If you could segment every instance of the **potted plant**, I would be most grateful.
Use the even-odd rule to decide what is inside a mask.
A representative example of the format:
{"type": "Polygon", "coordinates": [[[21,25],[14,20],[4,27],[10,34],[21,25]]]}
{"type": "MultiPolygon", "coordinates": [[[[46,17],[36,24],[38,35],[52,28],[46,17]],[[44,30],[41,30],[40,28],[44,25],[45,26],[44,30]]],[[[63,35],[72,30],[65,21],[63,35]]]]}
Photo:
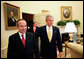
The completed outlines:
{"type": "Polygon", "coordinates": [[[80,25],[80,21],[79,20],[75,20],[73,21],[75,25],[80,25]]]}
{"type": "Polygon", "coordinates": [[[80,21],[76,20],[70,21],[72,20],[67,20],[65,21],[61,21],[57,22],[57,25],[60,26],[65,26],[66,24],[66,23],[70,22],[74,22],[75,25],[78,26],[80,25],[80,21]]]}
{"type": "Polygon", "coordinates": [[[60,26],[65,26],[66,24],[66,22],[64,21],[61,21],[57,22],[57,25],[60,26]]]}

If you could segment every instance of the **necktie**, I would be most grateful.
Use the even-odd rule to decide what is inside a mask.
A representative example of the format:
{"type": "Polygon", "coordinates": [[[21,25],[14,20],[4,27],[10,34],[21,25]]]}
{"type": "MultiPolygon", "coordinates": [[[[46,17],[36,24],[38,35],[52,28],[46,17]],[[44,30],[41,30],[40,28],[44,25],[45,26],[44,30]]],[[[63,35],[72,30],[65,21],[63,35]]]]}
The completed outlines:
{"type": "Polygon", "coordinates": [[[35,32],[35,26],[34,28],[34,34],[35,32]]]}
{"type": "Polygon", "coordinates": [[[22,35],[22,42],[25,48],[25,41],[23,33],[22,35]]]}
{"type": "Polygon", "coordinates": [[[48,29],[48,34],[49,42],[51,42],[51,31],[49,27],[48,29]]]}

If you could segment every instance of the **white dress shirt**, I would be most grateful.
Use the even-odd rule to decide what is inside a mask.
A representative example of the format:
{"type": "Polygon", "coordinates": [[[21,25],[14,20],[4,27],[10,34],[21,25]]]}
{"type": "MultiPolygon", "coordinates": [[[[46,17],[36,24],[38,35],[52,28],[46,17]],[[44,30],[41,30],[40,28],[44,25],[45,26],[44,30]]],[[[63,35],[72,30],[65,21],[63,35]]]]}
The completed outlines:
{"type": "Polygon", "coordinates": [[[12,21],[15,22],[15,21],[12,17],[12,21]]]}
{"type": "Polygon", "coordinates": [[[33,27],[33,31],[35,29],[36,31],[36,27],[33,27]]]}
{"type": "MultiPolygon", "coordinates": [[[[22,39],[22,33],[19,32],[19,35],[22,41],[22,39]]],[[[26,33],[23,34],[24,35],[24,39],[26,39],[26,33]]]]}
{"type": "MultiPolygon", "coordinates": [[[[52,25],[50,28],[52,29],[50,29],[51,33],[51,38],[52,40],[53,30],[52,25]]],[[[46,25],[47,36],[48,36],[48,32],[49,28],[48,30],[49,26],[47,25],[46,25]]]]}

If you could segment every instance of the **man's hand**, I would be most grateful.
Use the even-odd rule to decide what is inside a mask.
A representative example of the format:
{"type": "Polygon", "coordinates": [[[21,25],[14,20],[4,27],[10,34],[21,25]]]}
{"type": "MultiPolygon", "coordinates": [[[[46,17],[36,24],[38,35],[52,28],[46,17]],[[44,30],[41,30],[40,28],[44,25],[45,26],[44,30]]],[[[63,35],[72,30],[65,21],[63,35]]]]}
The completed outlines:
{"type": "Polygon", "coordinates": [[[62,57],[62,52],[59,52],[59,56],[62,57]]]}

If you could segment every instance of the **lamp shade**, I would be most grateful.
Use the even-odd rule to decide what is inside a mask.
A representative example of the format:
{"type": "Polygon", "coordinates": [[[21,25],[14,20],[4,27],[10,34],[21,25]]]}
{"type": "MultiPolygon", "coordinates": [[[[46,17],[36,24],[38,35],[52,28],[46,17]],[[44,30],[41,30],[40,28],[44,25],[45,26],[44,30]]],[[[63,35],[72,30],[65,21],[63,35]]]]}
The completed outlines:
{"type": "Polygon", "coordinates": [[[65,27],[64,32],[70,33],[77,32],[77,30],[75,24],[72,22],[68,22],[70,23],[67,23],[65,27]]]}

